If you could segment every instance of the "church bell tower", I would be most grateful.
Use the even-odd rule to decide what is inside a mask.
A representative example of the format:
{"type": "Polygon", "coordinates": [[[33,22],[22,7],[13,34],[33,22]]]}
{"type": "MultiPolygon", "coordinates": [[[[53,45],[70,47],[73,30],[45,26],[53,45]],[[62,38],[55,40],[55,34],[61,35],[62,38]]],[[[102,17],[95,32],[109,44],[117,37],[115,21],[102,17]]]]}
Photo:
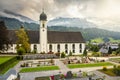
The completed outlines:
{"type": "Polygon", "coordinates": [[[45,13],[44,14],[44,10],[40,15],[40,52],[44,52],[47,53],[47,17],[45,13]]]}

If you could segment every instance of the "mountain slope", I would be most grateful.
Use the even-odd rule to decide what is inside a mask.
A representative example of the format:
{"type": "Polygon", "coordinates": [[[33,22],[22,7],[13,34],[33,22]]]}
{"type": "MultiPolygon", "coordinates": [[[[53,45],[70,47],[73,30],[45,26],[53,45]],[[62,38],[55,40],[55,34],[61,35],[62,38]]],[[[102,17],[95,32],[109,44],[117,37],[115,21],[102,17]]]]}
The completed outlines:
{"type": "Polygon", "coordinates": [[[33,30],[38,30],[39,29],[39,25],[35,23],[22,22],[14,18],[0,17],[0,20],[5,22],[6,25],[8,29],[13,29],[18,30],[22,24],[25,28],[26,29],[30,30],[28,29],[33,30]]]}
{"type": "Polygon", "coordinates": [[[92,28],[96,27],[96,25],[92,23],[87,21],[86,19],[74,18],[68,18],[58,17],[60,18],[56,18],[52,20],[51,19],[48,23],[48,26],[60,26],[73,27],[86,28],[92,28]]]}
{"type": "MultiPolygon", "coordinates": [[[[120,32],[109,31],[107,30],[97,28],[93,27],[88,27],[90,26],[87,27],[86,25],[86,28],[82,28],[78,26],[77,27],[73,26],[73,27],[67,25],[67,28],[65,24],[65,26],[60,26],[56,25],[58,26],[53,26],[54,24],[48,27],[48,30],[61,31],[80,31],[85,39],[86,41],[87,39],[87,41],[92,39],[101,37],[102,38],[107,38],[120,39],[120,34],[119,36],[120,32]]],[[[11,30],[15,29],[13,30],[18,30],[22,24],[25,28],[25,29],[30,30],[39,30],[39,24],[26,22],[19,21],[18,19],[5,17],[0,17],[0,20],[4,21],[8,29],[13,29],[11,30]]],[[[71,20],[67,20],[69,21],[73,21],[72,18],[71,20]]],[[[66,17],[65,22],[67,19],[66,17]]],[[[83,23],[82,26],[84,27],[83,23]]],[[[53,21],[55,24],[56,21],[55,22],[53,21]]],[[[59,24],[59,19],[58,22],[59,24]]]]}

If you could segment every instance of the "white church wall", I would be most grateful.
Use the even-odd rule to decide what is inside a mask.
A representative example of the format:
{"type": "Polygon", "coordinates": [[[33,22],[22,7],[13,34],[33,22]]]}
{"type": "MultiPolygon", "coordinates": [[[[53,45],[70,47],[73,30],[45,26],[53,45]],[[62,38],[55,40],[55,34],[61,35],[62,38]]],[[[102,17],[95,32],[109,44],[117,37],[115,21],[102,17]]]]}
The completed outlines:
{"type": "MultiPolygon", "coordinates": [[[[57,53],[58,52],[57,45],[59,44],[60,46],[60,53],[63,52],[65,52],[66,51],[65,46],[67,44],[68,46],[67,50],[68,53],[66,54],[69,54],[71,50],[71,53],[72,51],[73,55],[82,54],[84,50],[85,46],[85,43],[59,43],[50,44],[52,45],[52,52],[57,53]],[[73,54],[73,48],[73,46],[72,48],[73,44],[75,45],[75,49],[74,50],[75,52],[73,54]],[[80,46],[79,48],[80,45],[81,44],[81,54],[80,52],[80,46]]],[[[50,51],[49,48],[50,43],[49,45],[48,43],[47,47],[48,53],[50,51]]]]}
{"type": "Polygon", "coordinates": [[[34,45],[36,45],[37,51],[37,53],[40,53],[40,44],[32,44],[30,45],[31,51],[31,52],[34,51],[34,45]]]}
{"type": "Polygon", "coordinates": [[[17,52],[16,49],[16,44],[11,44],[13,45],[9,44],[9,47],[7,51],[4,52],[7,53],[16,53],[17,52]]]}
{"type": "Polygon", "coordinates": [[[82,54],[84,51],[85,47],[85,43],[82,43],[82,54]]]}

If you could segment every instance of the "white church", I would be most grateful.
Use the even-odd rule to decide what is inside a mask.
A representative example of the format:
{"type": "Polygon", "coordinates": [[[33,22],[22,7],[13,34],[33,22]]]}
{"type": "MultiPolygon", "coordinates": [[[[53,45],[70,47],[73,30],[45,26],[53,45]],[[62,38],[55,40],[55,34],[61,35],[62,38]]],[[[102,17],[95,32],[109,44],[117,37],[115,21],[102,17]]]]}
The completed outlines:
{"type": "MultiPolygon", "coordinates": [[[[39,53],[44,52],[46,53],[51,52],[56,53],[61,52],[59,53],[64,52],[67,54],[69,54],[71,51],[73,54],[74,55],[82,54],[85,48],[85,40],[83,38],[82,34],[79,32],[70,32],[54,31],[48,31],[47,28],[47,16],[43,11],[40,15],[40,26],[38,31],[28,31],[28,35],[30,42],[31,51],[36,50],[38,54],[39,53]]],[[[9,35],[8,35],[10,40],[12,43],[11,47],[9,48],[7,52],[14,53],[16,53],[16,42],[17,38],[15,32],[15,30],[9,30],[9,35]]]]}

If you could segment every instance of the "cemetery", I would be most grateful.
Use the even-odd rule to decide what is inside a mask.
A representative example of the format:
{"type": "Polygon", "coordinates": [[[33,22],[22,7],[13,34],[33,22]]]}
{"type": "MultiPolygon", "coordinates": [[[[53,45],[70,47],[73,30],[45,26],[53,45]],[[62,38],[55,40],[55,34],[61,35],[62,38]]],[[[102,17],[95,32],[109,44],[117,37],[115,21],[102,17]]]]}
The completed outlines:
{"type": "Polygon", "coordinates": [[[72,71],[69,71],[65,74],[60,73],[55,75],[43,77],[36,77],[35,80],[103,80],[106,78],[104,76],[100,76],[93,74],[95,73],[89,72],[91,73],[83,72],[80,70],[76,73],[72,73],[72,71]]]}
{"type": "Polygon", "coordinates": [[[57,66],[42,66],[38,67],[34,67],[28,68],[24,68],[20,70],[21,73],[28,72],[33,72],[40,71],[44,71],[55,70],[59,70],[59,67],[57,66]]]}
{"type": "Polygon", "coordinates": [[[113,62],[120,63],[120,58],[110,58],[109,60],[113,62]]]}
{"type": "Polygon", "coordinates": [[[106,66],[112,66],[113,64],[109,62],[106,61],[108,60],[100,59],[94,60],[96,59],[92,58],[86,57],[88,58],[84,57],[71,57],[73,58],[68,58],[60,60],[66,65],[67,65],[67,67],[71,69],[75,68],[79,68],[92,67],[106,66]]]}
{"type": "Polygon", "coordinates": [[[43,59],[39,60],[32,60],[24,61],[23,64],[20,65],[21,69],[22,68],[20,72],[32,72],[41,71],[54,70],[59,70],[59,67],[55,65],[55,61],[52,59],[43,59]]]}

